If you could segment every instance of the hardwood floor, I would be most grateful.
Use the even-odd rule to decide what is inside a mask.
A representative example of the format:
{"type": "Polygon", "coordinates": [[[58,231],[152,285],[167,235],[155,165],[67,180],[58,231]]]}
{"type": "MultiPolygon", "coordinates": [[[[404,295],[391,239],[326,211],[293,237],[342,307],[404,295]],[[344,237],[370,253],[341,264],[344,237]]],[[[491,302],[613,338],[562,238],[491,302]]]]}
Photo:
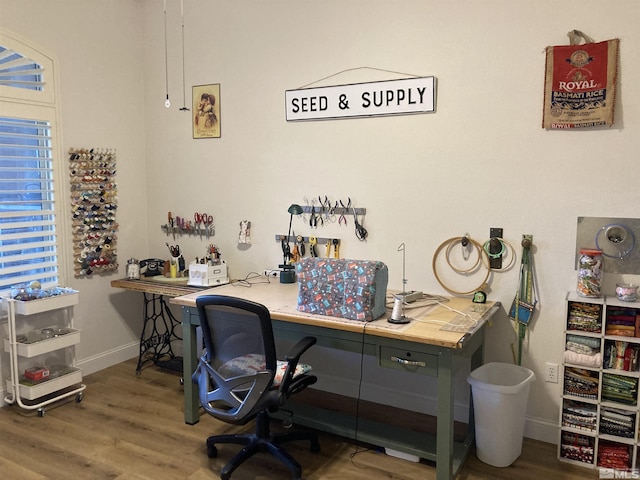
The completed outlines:
{"type": "MultiPolygon", "coordinates": [[[[252,423],[245,427],[229,426],[203,414],[198,424],[191,426],[183,422],[182,391],[178,376],[153,367],[145,368],[140,376],[135,375],[135,361],[131,360],[86,377],[87,390],[81,403],[67,402],[59,406],[49,407],[43,417],[11,405],[0,410],[0,478],[10,480],[74,479],[161,480],[187,479],[194,480],[218,479],[220,469],[237,450],[236,446],[220,447],[218,459],[207,459],[204,439],[211,434],[251,429],[252,423]]],[[[347,442],[337,437],[320,433],[321,453],[311,454],[306,445],[289,444],[288,451],[303,465],[304,479],[359,480],[394,479],[398,480],[435,479],[436,472],[434,464],[409,462],[347,442]]],[[[581,480],[585,478],[598,478],[595,471],[569,465],[556,461],[556,445],[525,439],[523,454],[510,468],[494,468],[482,463],[472,453],[456,480],[546,479],[581,480]]],[[[268,454],[260,454],[234,472],[233,480],[289,479],[288,471],[268,454]]]]}

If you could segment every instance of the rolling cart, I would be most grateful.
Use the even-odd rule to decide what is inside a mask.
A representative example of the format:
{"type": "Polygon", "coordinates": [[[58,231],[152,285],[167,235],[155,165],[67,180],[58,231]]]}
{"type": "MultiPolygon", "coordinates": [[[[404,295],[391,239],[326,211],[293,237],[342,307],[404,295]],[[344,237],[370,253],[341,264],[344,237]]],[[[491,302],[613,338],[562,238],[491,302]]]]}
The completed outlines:
{"type": "Polygon", "coordinates": [[[75,396],[76,402],[81,402],[86,386],[82,383],[82,371],[75,366],[75,345],[80,342],[80,331],[73,327],[73,306],[79,302],[79,292],[69,289],[57,289],[56,295],[32,300],[23,301],[5,297],[1,298],[3,313],[6,317],[6,330],[4,334],[4,348],[10,358],[10,374],[6,381],[7,387],[6,404],[16,404],[25,410],[37,410],[38,416],[45,416],[45,407],[66,398],[75,396]]]}

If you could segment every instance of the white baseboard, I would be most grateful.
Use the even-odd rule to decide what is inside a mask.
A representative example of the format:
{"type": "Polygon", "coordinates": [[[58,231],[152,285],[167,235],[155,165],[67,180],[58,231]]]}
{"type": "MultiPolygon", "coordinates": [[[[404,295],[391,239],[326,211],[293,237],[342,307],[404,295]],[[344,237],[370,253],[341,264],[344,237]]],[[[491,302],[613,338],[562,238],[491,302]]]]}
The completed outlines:
{"type": "Polygon", "coordinates": [[[76,365],[80,368],[85,376],[99,371],[122,362],[138,356],[140,351],[140,346],[139,342],[132,342],[132,343],[110,350],[100,353],[100,354],[77,361],[76,365]]]}

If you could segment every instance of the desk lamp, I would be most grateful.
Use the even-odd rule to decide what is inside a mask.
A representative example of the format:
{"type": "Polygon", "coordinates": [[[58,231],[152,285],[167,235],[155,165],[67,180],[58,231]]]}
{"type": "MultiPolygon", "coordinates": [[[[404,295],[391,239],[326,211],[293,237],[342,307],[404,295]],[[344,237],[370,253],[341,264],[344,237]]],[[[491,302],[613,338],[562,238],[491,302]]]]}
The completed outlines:
{"type": "Polygon", "coordinates": [[[292,204],[288,209],[290,216],[289,230],[286,238],[281,238],[281,241],[283,253],[283,264],[279,265],[281,269],[280,276],[280,283],[294,283],[296,279],[295,271],[295,267],[290,263],[291,259],[291,254],[289,242],[291,234],[292,221],[293,215],[298,215],[303,213],[303,210],[301,206],[297,204],[292,204]]]}

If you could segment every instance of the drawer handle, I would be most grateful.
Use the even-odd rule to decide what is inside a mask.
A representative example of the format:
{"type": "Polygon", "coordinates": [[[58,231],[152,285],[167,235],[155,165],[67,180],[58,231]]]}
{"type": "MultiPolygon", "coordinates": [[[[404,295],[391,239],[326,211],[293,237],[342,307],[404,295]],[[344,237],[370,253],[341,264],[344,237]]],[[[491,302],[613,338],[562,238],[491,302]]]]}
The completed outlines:
{"type": "Polygon", "coordinates": [[[426,367],[427,366],[426,362],[422,361],[412,361],[400,358],[396,356],[391,356],[391,361],[399,363],[403,365],[412,366],[426,367]]]}

